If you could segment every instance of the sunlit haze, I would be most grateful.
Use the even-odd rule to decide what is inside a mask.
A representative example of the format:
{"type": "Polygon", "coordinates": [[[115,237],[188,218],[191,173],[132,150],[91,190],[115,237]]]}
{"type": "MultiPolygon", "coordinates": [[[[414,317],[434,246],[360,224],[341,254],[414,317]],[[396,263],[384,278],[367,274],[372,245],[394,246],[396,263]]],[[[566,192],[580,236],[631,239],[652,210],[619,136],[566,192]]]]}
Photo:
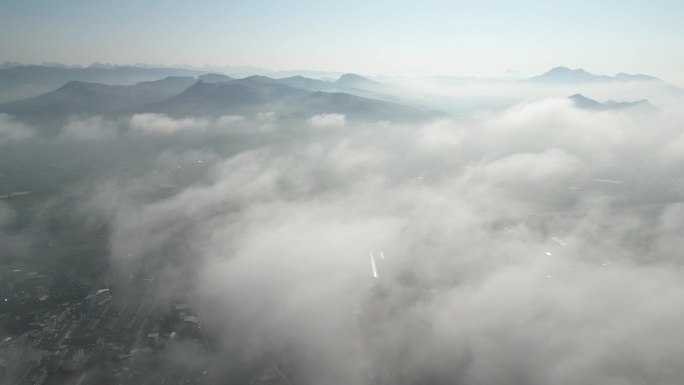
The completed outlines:
{"type": "Polygon", "coordinates": [[[684,2],[494,1],[124,1],[0,1],[0,385],[684,385],[684,195],[684,2]]]}
{"type": "Polygon", "coordinates": [[[5,1],[0,7],[0,60],[14,60],[27,63],[56,62],[72,65],[88,65],[94,62],[121,64],[145,63],[171,65],[257,66],[280,70],[306,69],[392,75],[457,75],[496,76],[510,68],[530,75],[559,65],[585,69],[598,74],[631,73],[649,73],[678,84],[684,84],[678,72],[684,65],[684,25],[679,17],[684,13],[684,3],[677,1],[478,1],[308,1],[198,1],[194,2],[138,1],[97,2],[68,0],[56,2],[5,1]]]}

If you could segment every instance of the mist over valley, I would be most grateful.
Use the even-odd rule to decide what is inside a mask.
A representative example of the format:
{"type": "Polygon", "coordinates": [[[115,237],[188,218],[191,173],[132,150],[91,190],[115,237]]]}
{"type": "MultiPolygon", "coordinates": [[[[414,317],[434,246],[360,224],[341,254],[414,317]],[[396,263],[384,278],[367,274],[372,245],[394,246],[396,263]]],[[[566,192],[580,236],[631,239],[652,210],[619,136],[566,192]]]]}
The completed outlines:
{"type": "MultiPolygon", "coordinates": [[[[423,87],[436,79],[386,82],[349,74],[333,81],[301,77],[271,78],[256,75],[237,79],[218,74],[159,78],[126,86],[70,80],[52,91],[0,105],[0,218],[3,285],[33,272],[87,293],[106,288],[111,295],[98,313],[89,306],[62,332],[60,345],[86,350],[85,381],[106,381],[116,366],[93,346],[122,346],[127,365],[136,368],[129,381],[160,381],[172,373],[210,383],[254,382],[392,384],[432,383],[495,384],[674,383],[682,376],[679,363],[684,287],[681,281],[682,181],[682,112],[667,107],[682,102],[680,89],[647,76],[568,85],[542,79],[550,73],[525,80],[493,79],[464,83],[439,82],[441,90],[423,87]],[[144,335],[158,333],[163,343],[117,337],[117,322],[142,320],[140,312],[126,317],[126,303],[153,306],[140,327],[144,335]],[[464,108],[456,95],[446,110],[444,90],[473,91],[473,84],[496,88],[511,101],[472,93],[464,108]],[[621,99],[627,87],[640,98],[621,99]]],[[[14,286],[2,286],[9,297],[1,313],[21,316],[2,321],[8,337],[24,332],[41,305],[11,293],[14,286]]],[[[42,302],[80,301],[66,292],[50,292],[42,302]]]]}

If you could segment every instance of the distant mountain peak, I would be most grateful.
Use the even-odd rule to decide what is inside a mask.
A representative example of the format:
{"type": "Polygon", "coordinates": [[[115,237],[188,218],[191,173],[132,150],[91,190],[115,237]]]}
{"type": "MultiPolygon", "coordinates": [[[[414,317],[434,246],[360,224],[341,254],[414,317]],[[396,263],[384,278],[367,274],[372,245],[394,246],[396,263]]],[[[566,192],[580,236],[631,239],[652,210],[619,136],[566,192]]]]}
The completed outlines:
{"type": "Polygon", "coordinates": [[[101,90],[105,89],[108,87],[123,87],[121,86],[108,86],[103,84],[79,81],[74,80],[66,83],[53,92],[63,92],[74,93],[87,92],[101,90]]]}
{"type": "Polygon", "coordinates": [[[224,74],[212,73],[208,73],[210,74],[201,75],[197,77],[198,80],[206,82],[221,82],[230,81],[234,79],[224,74]]]}
{"type": "Polygon", "coordinates": [[[375,86],[379,85],[380,83],[359,75],[351,73],[348,73],[341,76],[335,83],[338,85],[350,87],[375,86]]]}
{"type": "Polygon", "coordinates": [[[265,82],[273,82],[276,80],[274,79],[266,76],[258,75],[252,75],[239,80],[247,80],[265,82]]]}
{"type": "Polygon", "coordinates": [[[98,115],[115,116],[133,108],[166,99],[177,94],[196,82],[195,77],[168,77],[163,79],[143,82],[132,85],[112,85],[74,80],[67,82],[55,90],[33,97],[0,105],[0,112],[7,113],[22,121],[39,126],[48,130],[65,122],[72,116],[91,116],[98,115]]]}
{"type": "Polygon", "coordinates": [[[575,94],[568,97],[568,99],[577,100],[593,100],[583,95],[578,93],[579,94],[575,94]]]}
{"type": "Polygon", "coordinates": [[[573,69],[564,66],[560,66],[552,69],[548,71],[542,75],[550,75],[559,76],[557,75],[565,76],[569,75],[580,76],[589,76],[593,77],[600,76],[591,73],[581,68],[573,69]]]}
{"type": "Polygon", "coordinates": [[[556,72],[556,73],[563,72],[579,72],[588,73],[588,72],[581,68],[575,69],[571,69],[568,67],[563,66],[560,66],[553,68],[547,72],[551,73],[556,72]]]}
{"type": "Polygon", "coordinates": [[[589,73],[583,69],[572,69],[562,66],[558,66],[540,75],[527,79],[529,81],[540,83],[578,83],[597,80],[605,77],[589,73]]]}
{"type": "Polygon", "coordinates": [[[655,77],[647,75],[641,74],[632,75],[621,72],[614,76],[598,75],[588,72],[583,69],[573,69],[563,66],[558,66],[540,75],[525,79],[528,81],[538,83],[574,83],[597,82],[612,82],[635,81],[662,81],[655,77]]]}
{"type": "MultiPolygon", "coordinates": [[[[433,113],[398,104],[358,96],[341,92],[310,91],[281,83],[284,79],[277,79],[255,76],[229,82],[207,83],[200,81],[176,95],[167,99],[141,107],[138,112],[162,113],[173,117],[194,116],[217,116],[234,114],[245,116],[254,116],[264,111],[273,111],[277,117],[287,120],[307,119],[312,116],[333,113],[342,114],[350,121],[377,121],[381,120],[396,121],[421,121],[434,117],[433,113]],[[263,78],[269,81],[258,81],[263,78]]],[[[289,78],[289,83],[294,80],[320,82],[322,81],[302,78],[298,79],[289,78]]]]}
{"type": "Polygon", "coordinates": [[[591,73],[581,68],[573,69],[563,66],[560,66],[553,68],[540,76],[547,75],[567,75],[569,74],[598,76],[591,73]]]}
{"type": "Polygon", "coordinates": [[[568,99],[572,100],[575,106],[586,109],[603,109],[604,105],[597,101],[589,98],[581,94],[575,94],[568,97],[568,99]]]}
{"type": "Polygon", "coordinates": [[[629,74],[622,72],[620,72],[614,76],[615,79],[629,81],[661,81],[662,83],[662,80],[656,77],[648,75],[642,74],[629,74]]]}
{"type": "Polygon", "coordinates": [[[646,99],[630,102],[617,102],[612,100],[602,103],[587,97],[581,94],[575,94],[568,97],[568,99],[572,100],[575,106],[582,109],[599,110],[627,110],[656,111],[659,109],[654,106],[646,99]]]}

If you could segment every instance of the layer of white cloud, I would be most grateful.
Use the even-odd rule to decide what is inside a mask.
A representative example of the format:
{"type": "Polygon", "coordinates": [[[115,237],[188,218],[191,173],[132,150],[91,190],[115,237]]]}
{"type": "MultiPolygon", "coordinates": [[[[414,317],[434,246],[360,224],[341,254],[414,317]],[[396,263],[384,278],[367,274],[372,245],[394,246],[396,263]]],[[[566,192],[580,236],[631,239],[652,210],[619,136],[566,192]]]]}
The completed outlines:
{"type": "MultiPolygon", "coordinates": [[[[683,373],[679,364],[684,339],[677,332],[684,323],[684,285],[681,281],[682,204],[664,204],[681,200],[683,175],[680,152],[683,118],[676,113],[648,114],[580,110],[564,99],[544,99],[472,119],[446,119],[424,124],[350,124],[343,115],[331,114],[288,125],[265,115],[252,121],[238,117],[211,119],[176,119],[154,114],[135,115],[121,130],[147,134],[188,133],[176,136],[119,134],[122,149],[146,140],[144,149],[157,148],[153,161],[135,176],[101,177],[84,193],[82,210],[103,219],[110,230],[112,280],[130,284],[129,277],[152,276],[161,293],[193,302],[216,347],[207,357],[176,352],[179,365],[201,364],[226,375],[239,368],[285,357],[296,382],[333,384],[420,383],[507,384],[676,383],[683,373]],[[370,253],[374,254],[379,277],[372,277],[370,253]],[[594,179],[619,179],[621,184],[599,183],[594,179]]],[[[66,132],[109,124],[97,119],[71,124],[66,132]]],[[[109,144],[107,136],[96,137],[109,144]]]]}
{"type": "Polygon", "coordinates": [[[130,126],[133,130],[148,134],[171,134],[181,132],[201,131],[207,128],[210,123],[205,119],[188,118],[180,119],[173,119],[161,114],[146,113],[133,115],[130,120],[130,126]]]}
{"type": "Polygon", "coordinates": [[[344,114],[330,113],[332,114],[322,114],[313,116],[309,120],[310,124],[316,127],[344,127],[346,124],[346,118],[344,114]]]}
{"type": "Polygon", "coordinates": [[[0,146],[23,141],[34,136],[36,134],[29,127],[22,123],[17,121],[10,115],[0,113],[0,146]]]}
{"type": "Polygon", "coordinates": [[[62,127],[60,135],[68,139],[95,140],[104,140],[111,139],[117,136],[118,132],[117,126],[113,121],[109,121],[99,116],[89,118],[80,120],[72,120],[62,127]]]}

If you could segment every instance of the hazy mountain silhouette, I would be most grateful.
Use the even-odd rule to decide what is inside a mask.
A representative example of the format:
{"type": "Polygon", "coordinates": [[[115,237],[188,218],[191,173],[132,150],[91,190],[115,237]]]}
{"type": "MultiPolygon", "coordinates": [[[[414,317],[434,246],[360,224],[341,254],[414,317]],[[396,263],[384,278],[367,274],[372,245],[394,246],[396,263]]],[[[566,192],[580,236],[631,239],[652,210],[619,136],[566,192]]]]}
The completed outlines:
{"type": "Polygon", "coordinates": [[[590,73],[582,69],[570,69],[566,67],[556,67],[540,75],[532,77],[526,80],[537,83],[578,83],[591,82],[601,80],[610,81],[611,78],[607,76],[601,76],[590,73]]]}
{"type": "Polygon", "coordinates": [[[281,78],[273,78],[264,76],[256,75],[245,78],[259,81],[265,83],[281,84],[296,88],[312,91],[339,92],[352,94],[358,96],[374,99],[378,99],[391,102],[401,102],[396,100],[385,86],[385,85],[361,76],[352,74],[345,74],[337,80],[333,81],[314,79],[301,76],[296,76],[281,78]]]}
{"type": "Polygon", "coordinates": [[[274,70],[261,67],[249,66],[218,66],[206,65],[200,68],[198,67],[184,67],[190,69],[203,70],[209,72],[213,72],[222,73],[234,78],[242,78],[255,75],[267,76],[278,79],[282,78],[299,76],[316,79],[329,78],[336,79],[344,73],[338,72],[311,70],[274,70]]]}
{"type": "Polygon", "coordinates": [[[571,69],[560,66],[552,69],[540,75],[523,80],[525,81],[535,83],[570,84],[597,82],[611,82],[634,81],[655,81],[662,82],[662,80],[651,76],[640,74],[631,75],[624,73],[620,73],[614,76],[599,75],[593,74],[582,69],[571,69]]]}
{"type": "Polygon", "coordinates": [[[12,115],[24,122],[41,126],[62,125],[69,117],[100,115],[112,117],[145,112],[162,113],[174,117],[197,116],[218,116],[230,114],[253,116],[262,112],[274,112],[278,117],[286,119],[307,119],[314,115],[332,113],[345,114],[349,120],[376,121],[380,120],[399,121],[413,121],[427,119],[438,114],[398,104],[339,92],[322,92],[319,88],[337,89],[333,83],[319,80],[296,77],[277,79],[261,76],[252,76],[242,79],[235,79],[219,74],[201,75],[201,81],[191,77],[169,77],[165,79],[126,86],[72,81],[55,90],[35,97],[0,105],[0,112],[12,115]]]}
{"type": "Polygon", "coordinates": [[[658,108],[654,106],[646,99],[633,102],[618,102],[610,100],[603,103],[597,101],[586,97],[580,94],[576,94],[568,97],[574,104],[577,108],[592,110],[637,110],[646,112],[649,111],[658,111],[658,108]]]}
{"type": "Polygon", "coordinates": [[[75,68],[36,66],[18,66],[9,68],[0,69],[0,103],[8,102],[42,94],[56,89],[71,81],[76,81],[114,85],[132,85],[140,82],[157,80],[172,76],[196,76],[205,74],[208,72],[174,68],[143,68],[126,66],[110,68],[95,67],[75,68]]]}
{"type": "Polygon", "coordinates": [[[131,86],[110,85],[72,81],[53,91],[35,97],[0,105],[0,112],[12,115],[23,121],[34,124],[46,124],[61,123],[70,116],[77,115],[105,115],[115,113],[128,108],[136,107],[164,99],[177,94],[197,81],[192,77],[168,77],[164,79],[147,82],[142,82],[131,86]]]}
{"type": "Polygon", "coordinates": [[[209,74],[201,75],[197,77],[197,79],[209,83],[224,82],[233,80],[235,79],[223,74],[211,73],[209,74]]]}
{"type": "Polygon", "coordinates": [[[287,85],[293,87],[300,88],[312,91],[323,91],[332,90],[337,88],[335,83],[327,81],[315,79],[308,78],[301,76],[292,76],[294,77],[289,77],[277,79],[278,83],[287,85]]]}
{"type": "MultiPolygon", "coordinates": [[[[14,66],[14,62],[6,65],[13,68],[0,69],[0,104],[16,101],[40,95],[57,89],[70,81],[77,81],[107,85],[131,85],[144,81],[163,79],[170,75],[190,75],[207,83],[228,82],[236,79],[231,76],[215,72],[222,69],[217,67],[206,67],[202,69],[157,68],[150,65],[120,66],[104,63],[95,63],[88,68],[59,66],[49,67],[38,65],[14,66]]],[[[359,75],[314,71],[265,71],[276,77],[268,77],[261,75],[254,75],[247,78],[265,83],[279,84],[314,92],[318,91],[347,93],[364,98],[381,100],[387,102],[413,106],[418,110],[424,109],[410,97],[401,97],[397,87],[377,82],[359,75]],[[308,78],[300,75],[309,73],[319,75],[330,75],[336,77],[325,80],[308,78]],[[296,76],[280,77],[285,74],[292,74],[296,76]]],[[[32,121],[40,121],[51,112],[39,113],[32,121]]],[[[118,105],[117,101],[112,105],[118,105]]]]}
{"type": "Polygon", "coordinates": [[[651,76],[642,74],[627,74],[621,72],[616,75],[613,78],[617,80],[626,81],[661,81],[662,83],[662,80],[656,77],[651,76]]]}
{"type": "MultiPolygon", "coordinates": [[[[252,116],[261,112],[273,112],[281,118],[306,119],[314,115],[334,113],[345,114],[349,120],[375,121],[379,120],[400,121],[413,121],[426,119],[437,114],[397,104],[336,92],[310,91],[280,83],[282,79],[273,79],[261,76],[253,76],[221,83],[209,83],[200,81],[177,95],[165,100],[142,107],[138,112],[148,112],[161,113],[176,117],[187,116],[217,116],[229,114],[252,116]]],[[[307,82],[314,79],[301,79],[295,77],[285,81],[294,83],[307,82]]]]}
{"type": "Polygon", "coordinates": [[[199,81],[177,95],[161,101],[140,107],[137,112],[146,112],[163,113],[174,117],[191,116],[214,116],[243,113],[247,111],[252,112],[265,102],[264,95],[254,88],[246,85],[231,82],[223,83],[210,83],[199,81]]]}
{"type": "Polygon", "coordinates": [[[363,88],[376,87],[381,84],[372,80],[359,75],[349,73],[341,76],[335,83],[338,87],[363,88]]]}

